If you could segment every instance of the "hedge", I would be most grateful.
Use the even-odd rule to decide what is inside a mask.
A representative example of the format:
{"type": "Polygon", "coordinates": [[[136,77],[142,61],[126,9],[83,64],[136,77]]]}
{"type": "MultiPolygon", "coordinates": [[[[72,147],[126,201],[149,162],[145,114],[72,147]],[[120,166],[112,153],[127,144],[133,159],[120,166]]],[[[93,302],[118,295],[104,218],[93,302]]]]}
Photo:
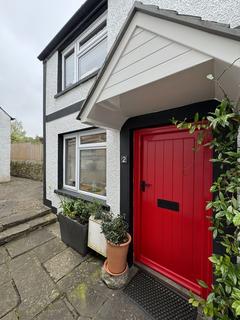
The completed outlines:
{"type": "Polygon", "coordinates": [[[13,176],[25,178],[42,181],[43,177],[43,162],[41,161],[22,161],[18,160],[20,161],[11,161],[11,175],[13,176]]]}

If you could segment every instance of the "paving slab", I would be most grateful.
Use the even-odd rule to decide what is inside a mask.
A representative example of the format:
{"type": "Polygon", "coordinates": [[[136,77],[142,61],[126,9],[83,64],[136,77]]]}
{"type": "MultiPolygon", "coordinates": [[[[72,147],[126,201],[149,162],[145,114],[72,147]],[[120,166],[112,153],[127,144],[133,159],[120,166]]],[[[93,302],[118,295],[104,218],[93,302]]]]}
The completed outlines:
{"type": "Polygon", "coordinates": [[[50,275],[56,282],[62,278],[80,264],[85,258],[70,248],[68,248],[63,251],[51,259],[44,263],[44,266],[49,273],[50,275]]]}
{"type": "Polygon", "coordinates": [[[48,306],[46,310],[45,310],[34,319],[36,320],[73,320],[75,319],[67,307],[65,303],[62,299],[61,299],[54,302],[48,306]]]}
{"type": "Polygon", "coordinates": [[[37,258],[30,255],[25,255],[26,261],[21,260],[22,256],[16,261],[17,267],[10,266],[12,276],[17,288],[21,298],[21,302],[18,308],[19,320],[29,320],[31,319],[45,309],[48,305],[54,301],[59,297],[59,293],[54,283],[46,272],[42,267],[40,263],[37,258]]]}
{"type": "Polygon", "coordinates": [[[12,311],[2,318],[0,319],[3,320],[17,320],[19,319],[17,315],[17,311],[15,310],[12,311]]]}
{"type": "Polygon", "coordinates": [[[11,242],[6,245],[6,247],[11,257],[13,258],[26,252],[54,238],[53,234],[44,229],[40,229],[40,230],[35,231],[28,234],[19,239],[11,241],[11,242]]]}
{"type": "Polygon", "coordinates": [[[18,304],[20,302],[19,297],[14,287],[12,282],[10,281],[0,286],[0,298],[1,296],[0,303],[0,318],[4,316],[14,309],[18,304]]]}
{"type": "Polygon", "coordinates": [[[107,297],[103,295],[93,287],[90,287],[83,282],[84,283],[81,283],[76,287],[69,293],[68,292],[67,297],[70,302],[78,312],[81,316],[90,317],[92,317],[97,314],[97,313],[107,299],[107,297]]]}
{"type": "Polygon", "coordinates": [[[149,320],[152,318],[149,316],[144,312],[135,304],[130,301],[123,293],[119,292],[114,298],[110,299],[107,300],[102,307],[95,317],[92,318],[95,320],[114,320],[112,319],[121,320],[149,320]]]}
{"type": "Polygon", "coordinates": [[[101,277],[102,260],[98,259],[94,257],[91,257],[84,261],[77,267],[63,278],[57,282],[60,291],[68,293],[78,286],[83,284],[88,287],[93,287],[104,296],[109,297],[115,296],[116,290],[109,289],[106,285],[102,282],[101,277]]]}
{"type": "Polygon", "coordinates": [[[0,184],[0,218],[14,214],[27,213],[31,214],[33,211],[40,210],[44,207],[42,203],[42,193],[43,189],[42,186],[42,182],[32,180],[23,178],[11,177],[11,180],[12,181],[0,184]]]}
{"type": "Polygon", "coordinates": [[[67,292],[71,291],[80,284],[84,283],[89,286],[93,286],[97,284],[98,281],[100,281],[101,271],[102,262],[98,259],[93,259],[90,257],[84,261],[78,266],[68,274],[57,282],[57,284],[61,292],[67,292]]]}
{"type": "Polygon", "coordinates": [[[61,238],[60,229],[59,222],[57,222],[53,224],[45,227],[46,230],[54,234],[54,236],[59,237],[57,238],[61,238]]]}
{"type": "Polygon", "coordinates": [[[9,270],[7,264],[3,264],[1,265],[0,266],[0,285],[4,284],[5,283],[10,281],[11,279],[9,270]]]}
{"type": "Polygon", "coordinates": [[[10,258],[5,248],[6,247],[0,247],[0,265],[8,261],[10,258]]]}
{"type": "Polygon", "coordinates": [[[52,239],[40,246],[30,251],[30,254],[32,254],[36,256],[41,263],[43,263],[52,258],[59,253],[66,249],[67,247],[59,238],[56,238],[52,239]]]}
{"type": "Polygon", "coordinates": [[[41,217],[48,213],[52,212],[51,211],[48,207],[44,207],[40,210],[37,210],[30,213],[26,213],[26,212],[18,214],[14,214],[1,219],[0,221],[0,225],[5,229],[18,224],[23,223],[36,218],[39,217],[41,217]]]}

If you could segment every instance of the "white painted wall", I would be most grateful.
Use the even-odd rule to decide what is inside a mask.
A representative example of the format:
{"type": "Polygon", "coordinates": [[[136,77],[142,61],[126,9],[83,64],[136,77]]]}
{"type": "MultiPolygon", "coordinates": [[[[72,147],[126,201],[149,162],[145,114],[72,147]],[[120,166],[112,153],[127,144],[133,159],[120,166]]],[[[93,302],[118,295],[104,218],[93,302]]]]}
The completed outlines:
{"type": "MultiPolygon", "coordinates": [[[[156,5],[163,9],[177,10],[181,14],[185,14],[197,16],[201,16],[205,20],[209,20],[218,22],[223,23],[230,23],[232,27],[240,25],[240,0],[200,0],[202,1],[196,0],[142,0],[141,2],[144,4],[151,4],[156,5]]],[[[134,0],[108,0],[108,27],[109,47],[112,45],[134,2],[134,0]]]]}
{"type": "Polygon", "coordinates": [[[10,150],[11,146],[10,139],[10,130],[11,120],[9,116],[4,112],[0,109],[0,183],[10,181],[10,150]]]}
{"type": "MultiPolygon", "coordinates": [[[[168,9],[175,10],[182,14],[185,14],[199,16],[206,20],[210,20],[223,23],[230,23],[232,28],[233,27],[240,25],[240,0],[200,0],[142,0],[143,4],[151,4],[156,5],[163,9],[168,9]]],[[[116,38],[135,0],[108,0],[108,18],[107,22],[108,28],[108,48],[110,49],[116,38]]],[[[115,177],[115,181],[120,181],[120,172],[119,168],[120,160],[120,150],[116,149],[111,156],[111,161],[108,168],[108,174],[115,177]],[[117,165],[117,170],[114,166],[117,165]]],[[[115,208],[119,208],[120,204],[119,199],[121,197],[109,194],[109,198],[111,205],[115,208]]],[[[111,149],[114,145],[120,145],[120,132],[116,132],[112,137],[111,149]]],[[[109,188],[115,191],[113,187],[113,181],[109,181],[109,188]]]]}
{"type": "MultiPolygon", "coordinates": [[[[200,16],[204,19],[225,23],[230,23],[232,27],[240,25],[240,0],[200,0],[143,0],[143,4],[151,4],[158,5],[160,8],[176,10],[180,13],[185,14],[200,16]]],[[[47,173],[47,198],[53,202],[53,206],[58,206],[59,202],[59,197],[52,192],[57,188],[57,134],[79,129],[83,127],[81,123],[75,119],[78,113],[47,123],[46,135],[47,151],[46,167],[47,173]]],[[[54,54],[47,63],[47,70],[46,113],[49,114],[59,110],[81,100],[86,98],[88,92],[94,81],[94,78],[81,85],[55,100],[54,96],[57,92],[57,54],[54,54]]],[[[107,130],[107,202],[111,207],[114,212],[119,212],[120,202],[120,132],[116,130],[107,130]]],[[[108,32],[108,48],[110,49],[135,0],[108,0],[108,16],[107,20],[108,32]]]]}

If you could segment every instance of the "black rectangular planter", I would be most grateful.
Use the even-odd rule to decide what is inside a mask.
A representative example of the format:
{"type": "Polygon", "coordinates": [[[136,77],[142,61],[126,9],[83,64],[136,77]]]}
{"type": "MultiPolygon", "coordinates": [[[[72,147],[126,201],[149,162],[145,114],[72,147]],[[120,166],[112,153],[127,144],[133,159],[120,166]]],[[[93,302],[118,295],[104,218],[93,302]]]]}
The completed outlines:
{"type": "Polygon", "coordinates": [[[79,222],[69,218],[69,217],[65,216],[61,213],[59,213],[58,217],[60,226],[61,238],[63,242],[75,250],[82,255],[85,256],[88,252],[87,242],[88,238],[88,224],[83,225],[79,223],[79,222]]]}

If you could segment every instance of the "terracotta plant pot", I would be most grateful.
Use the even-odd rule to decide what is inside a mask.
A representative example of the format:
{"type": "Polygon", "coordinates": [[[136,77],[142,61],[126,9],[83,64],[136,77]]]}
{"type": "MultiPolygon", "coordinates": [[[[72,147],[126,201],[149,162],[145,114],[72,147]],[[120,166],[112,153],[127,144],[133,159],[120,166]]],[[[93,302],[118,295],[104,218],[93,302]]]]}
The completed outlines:
{"type": "Polygon", "coordinates": [[[111,274],[115,274],[118,275],[122,273],[123,273],[126,268],[127,262],[127,257],[129,245],[131,241],[131,237],[129,233],[128,235],[128,241],[122,244],[117,245],[112,243],[108,241],[107,244],[107,262],[108,270],[109,270],[111,274]]]}

